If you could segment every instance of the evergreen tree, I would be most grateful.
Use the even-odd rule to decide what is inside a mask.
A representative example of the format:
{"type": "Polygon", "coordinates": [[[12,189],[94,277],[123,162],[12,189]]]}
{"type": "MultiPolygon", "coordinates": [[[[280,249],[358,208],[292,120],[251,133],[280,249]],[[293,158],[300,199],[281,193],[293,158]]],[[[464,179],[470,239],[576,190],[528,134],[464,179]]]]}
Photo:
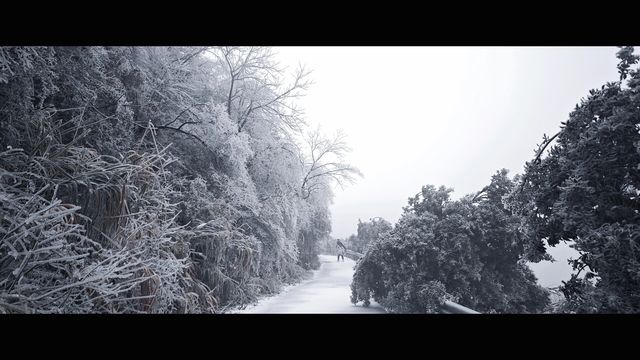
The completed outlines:
{"type": "Polygon", "coordinates": [[[480,192],[455,201],[450,199],[452,189],[427,185],[415,197],[410,198],[401,218],[392,230],[370,246],[362,260],[358,263],[352,285],[352,303],[363,301],[367,305],[372,297],[390,312],[436,312],[444,300],[451,300],[482,312],[519,313],[540,312],[548,304],[548,293],[536,284],[537,279],[523,261],[523,237],[519,227],[519,219],[504,208],[502,198],[514,187],[513,183],[507,176],[506,170],[502,170],[492,177],[491,183],[480,192]]]}
{"type": "Polygon", "coordinates": [[[618,52],[620,81],[607,83],[599,89],[590,90],[588,97],[575,107],[559,133],[550,138],[545,136],[532,161],[526,163],[525,172],[509,200],[514,211],[526,217],[528,258],[537,262],[547,257],[546,248],[564,242],[568,243],[580,253],[579,257],[570,261],[574,270],[570,280],[564,283],[562,290],[567,300],[567,312],[640,312],[640,256],[638,251],[640,228],[640,151],[640,71],[630,68],[639,61],[632,47],[624,47],[618,52]],[[542,153],[554,141],[546,157],[542,153]]]}

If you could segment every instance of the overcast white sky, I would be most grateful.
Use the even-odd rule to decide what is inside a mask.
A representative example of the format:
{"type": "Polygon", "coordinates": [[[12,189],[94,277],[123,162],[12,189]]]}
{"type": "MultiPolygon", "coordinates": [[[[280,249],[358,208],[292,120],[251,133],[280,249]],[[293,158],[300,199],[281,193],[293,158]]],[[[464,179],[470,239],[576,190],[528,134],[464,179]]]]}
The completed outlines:
{"type": "MultiPolygon", "coordinates": [[[[311,70],[314,83],[299,104],[305,110],[307,122],[312,125],[320,124],[327,133],[342,128],[352,149],[348,159],[364,173],[364,178],[344,189],[336,188],[332,207],[333,237],[342,238],[356,232],[358,219],[366,220],[379,216],[396,223],[409,197],[418,193],[424,184],[443,185],[455,188],[454,198],[480,190],[498,169],[508,168],[512,176],[523,171],[524,162],[530,159],[543,134],[554,134],[580,99],[588,94],[588,90],[617,79],[615,47],[275,47],[280,63],[295,68],[299,62],[311,70]]],[[[569,269],[565,259],[572,249],[562,248],[550,251],[560,262],[532,265],[543,285],[555,286],[568,277],[569,269]]]]}

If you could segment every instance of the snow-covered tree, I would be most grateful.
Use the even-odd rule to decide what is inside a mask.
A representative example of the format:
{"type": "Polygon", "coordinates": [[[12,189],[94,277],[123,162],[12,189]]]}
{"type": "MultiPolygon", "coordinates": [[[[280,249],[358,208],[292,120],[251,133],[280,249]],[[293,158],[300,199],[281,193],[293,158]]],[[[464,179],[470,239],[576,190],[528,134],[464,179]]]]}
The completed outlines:
{"type": "Polygon", "coordinates": [[[372,243],[377,240],[386,233],[392,230],[392,224],[382,218],[376,217],[367,222],[358,221],[357,234],[350,242],[353,250],[361,253],[365,252],[370,243],[372,243]]]}
{"type": "Polygon", "coordinates": [[[504,208],[501,198],[513,188],[513,183],[503,170],[492,177],[491,184],[479,193],[466,196],[456,201],[450,199],[451,189],[443,187],[437,188],[431,185],[423,186],[422,191],[410,199],[401,218],[392,230],[370,244],[363,258],[358,263],[352,284],[352,303],[363,301],[367,305],[372,297],[391,312],[436,312],[444,300],[450,300],[482,312],[518,313],[541,312],[549,300],[546,292],[536,284],[536,278],[528,267],[521,261],[523,253],[523,237],[518,227],[519,221],[504,208]]]}
{"type": "Polygon", "coordinates": [[[558,134],[551,137],[545,136],[532,161],[526,163],[525,171],[510,199],[512,210],[526,217],[523,225],[527,230],[528,257],[535,262],[548,257],[546,249],[562,242],[568,243],[580,253],[579,258],[570,260],[574,270],[571,278],[561,288],[568,301],[567,311],[582,312],[640,312],[640,256],[638,252],[640,225],[640,168],[640,132],[640,71],[631,68],[639,61],[632,47],[624,47],[618,52],[620,81],[607,83],[599,89],[591,90],[589,96],[578,104],[558,134]],[[543,153],[550,146],[548,154],[543,153]]]}
{"type": "Polygon", "coordinates": [[[215,312],[254,300],[260,293],[277,291],[281,284],[299,280],[305,268],[317,266],[317,244],[329,231],[331,188],[301,195],[307,167],[295,137],[306,126],[294,101],[310,85],[305,69],[294,73],[292,79],[278,66],[270,48],[150,47],[0,47],[0,152],[0,312],[215,312]]]}

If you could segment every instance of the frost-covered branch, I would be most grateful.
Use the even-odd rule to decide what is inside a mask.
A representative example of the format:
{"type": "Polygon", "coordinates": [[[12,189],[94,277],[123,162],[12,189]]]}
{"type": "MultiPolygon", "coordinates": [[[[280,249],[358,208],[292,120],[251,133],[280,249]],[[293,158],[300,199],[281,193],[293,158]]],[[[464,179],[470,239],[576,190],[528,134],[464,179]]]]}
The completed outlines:
{"type": "Polygon", "coordinates": [[[333,138],[326,138],[322,136],[319,127],[317,129],[308,133],[305,140],[308,151],[307,160],[304,164],[304,177],[303,177],[300,190],[303,198],[307,198],[316,190],[322,187],[322,183],[328,184],[332,180],[341,186],[346,182],[351,182],[355,181],[356,176],[362,176],[361,172],[355,167],[345,162],[344,158],[346,154],[350,150],[346,143],[344,134],[338,131],[333,138]]]}

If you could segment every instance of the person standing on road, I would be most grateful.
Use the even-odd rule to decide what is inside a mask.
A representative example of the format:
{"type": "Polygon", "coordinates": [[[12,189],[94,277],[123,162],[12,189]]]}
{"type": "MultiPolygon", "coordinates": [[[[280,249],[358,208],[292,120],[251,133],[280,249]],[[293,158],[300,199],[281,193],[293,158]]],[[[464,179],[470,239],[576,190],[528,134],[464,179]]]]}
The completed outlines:
{"type": "Polygon", "coordinates": [[[346,253],[346,248],[344,244],[338,239],[337,242],[337,251],[338,259],[336,260],[340,261],[340,257],[342,257],[342,261],[344,261],[344,256],[346,253]]]}

